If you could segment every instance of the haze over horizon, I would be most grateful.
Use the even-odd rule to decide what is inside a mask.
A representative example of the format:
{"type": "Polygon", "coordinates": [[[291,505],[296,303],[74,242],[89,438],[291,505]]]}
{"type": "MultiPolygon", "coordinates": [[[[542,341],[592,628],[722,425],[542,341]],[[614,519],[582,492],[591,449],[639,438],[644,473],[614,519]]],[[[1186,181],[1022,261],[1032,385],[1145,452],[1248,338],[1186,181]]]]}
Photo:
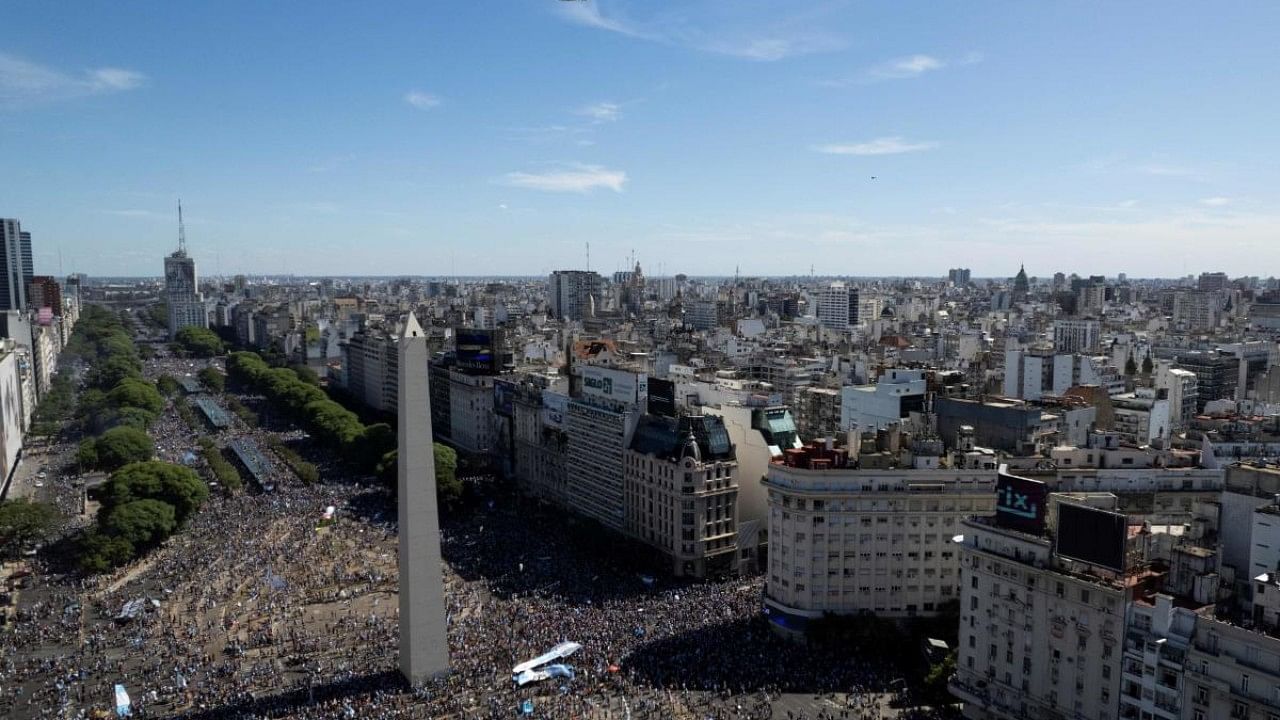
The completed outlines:
{"type": "Polygon", "coordinates": [[[634,253],[648,274],[788,276],[817,275],[945,276],[947,267],[971,267],[976,278],[1066,273],[1169,277],[1207,270],[1267,276],[1280,264],[1278,54],[1273,50],[1280,5],[1255,2],[1219,7],[1173,3],[866,7],[844,1],[780,7],[764,3],[691,3],[658,12],[639,2],[547,2],[493,8],[463,4],[330,8],[314,15],[244,3],[85,5],[72,14],[55,5],[12,5],[0,54],[0,216],[18,218],[34,237],[36,271],[154,277],[176,242],[176,199],[183,198],[189,247],[203,274],[522,276],[585,266],[585,243],[591,243],[591,267],[610,274],[634,253]]]}

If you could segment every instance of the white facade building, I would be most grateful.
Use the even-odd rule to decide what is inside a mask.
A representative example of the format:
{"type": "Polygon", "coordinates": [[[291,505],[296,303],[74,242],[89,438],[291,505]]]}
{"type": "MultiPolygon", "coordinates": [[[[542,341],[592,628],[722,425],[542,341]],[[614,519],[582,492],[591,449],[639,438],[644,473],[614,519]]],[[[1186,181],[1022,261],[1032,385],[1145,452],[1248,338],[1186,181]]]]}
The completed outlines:
{"type": "Polygon", "coordinates": [[[859,299],[859,291],[855,288],[851,288],[842,282],[835,282],[818,292],[816,299],[816,316],[820,324],[831,329],[844,330],[853,325],[858,324],[861,307],[859,299]]]}
{"type": "Polygon", "coordinates": [[[840,427],[843,431],[855,427],[861,430],[884,428],[893,423],[899,423],[913,411],[923,411],[927,384],[922,370],[891,369],[879,378],[875,385],[846,386],[841,389],[840,427]]]}
{"type": "Polygon", "coordinates": [[[809,621],[828,613],[849,614],[868,612],[887,617],[928,616],[959,597],[959,553],[952,541],[965,517],[992,514],[995,508],[995,472],[978,470],[853,469],[843,449],[828,450],[813,446],[788,454],[789,461],[809,464],[808,468],[776,462],[770,465],[764,484],[768,491],[770,549],[765,598],[766,611],[775,627],[788,632],[802,632],[809,621]]]}

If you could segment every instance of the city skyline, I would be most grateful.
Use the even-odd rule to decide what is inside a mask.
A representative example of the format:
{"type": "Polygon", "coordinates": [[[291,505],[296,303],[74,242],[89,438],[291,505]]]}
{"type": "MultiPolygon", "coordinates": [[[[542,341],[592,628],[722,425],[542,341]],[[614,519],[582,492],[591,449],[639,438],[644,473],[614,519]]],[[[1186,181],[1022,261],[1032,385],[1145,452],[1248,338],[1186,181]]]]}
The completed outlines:
{"type": "Polygon", "coordinates": [[[36,273],[155,277],[177,244],[176,199],[186,199],[190,251],[206,276],[289,273],[299,275],[544,276],[553,269],[585,267],[585,243],[591,242],[591,267],[608,276],[635,253],[649,275],[807,276],[813,264],[819,276],[944,276],[948,267],[974,267],[982,277],[1012,277],[1023,262],[1041,279],[1055,272],[1180,278],[1206,268],[1263,277],[1280,257],[1280,215],[1271,209],[1280,188],[1272,86],[1280,61],[1265,49],[1280,9],[1257,2],[1211,13],[1171,12],[1168,4],[1055,8],[1008,6],[859,8],[843,2],[791,8],[695,3],[658,13],[636,2],[550,2],[513,6],[503,15],[457,4],[444,13],[404,4],[375,17],[352,8],[304,18],[279,8],[139,6],[83,9],[73,16],[39,5],[11,9],[14,34],[0,49],[0,143],[12,171],[0,179],[1,216],[18,218],[34,237],[36,273]]]}

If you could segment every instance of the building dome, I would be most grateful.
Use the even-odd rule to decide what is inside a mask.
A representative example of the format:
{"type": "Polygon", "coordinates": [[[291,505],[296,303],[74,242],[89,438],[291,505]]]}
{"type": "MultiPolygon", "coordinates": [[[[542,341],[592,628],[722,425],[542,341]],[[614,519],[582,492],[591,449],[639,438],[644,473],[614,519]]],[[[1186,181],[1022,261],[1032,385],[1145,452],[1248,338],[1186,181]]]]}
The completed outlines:
{"type": "Polygon", "coordinates": [[[695,436],[691,430],[684,440],[681,452],[681,459],[690,458],[697,462],[701,462],[701,453],[695,436]]]}

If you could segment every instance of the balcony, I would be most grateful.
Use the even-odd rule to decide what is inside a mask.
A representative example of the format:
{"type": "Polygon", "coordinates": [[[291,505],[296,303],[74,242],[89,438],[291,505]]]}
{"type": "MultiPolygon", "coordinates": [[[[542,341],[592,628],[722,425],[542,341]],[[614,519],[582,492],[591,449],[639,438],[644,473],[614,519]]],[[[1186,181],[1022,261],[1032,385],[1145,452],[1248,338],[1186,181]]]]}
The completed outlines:
{"type": "Polygon", "coordinates": [[[987,707],[989,700],[989,691],[984,684],[979,686],[980,681],[963,679],[957,674],[952,676],[948,685],[948,691],[962,702],[980,707],[987,707]]]}

